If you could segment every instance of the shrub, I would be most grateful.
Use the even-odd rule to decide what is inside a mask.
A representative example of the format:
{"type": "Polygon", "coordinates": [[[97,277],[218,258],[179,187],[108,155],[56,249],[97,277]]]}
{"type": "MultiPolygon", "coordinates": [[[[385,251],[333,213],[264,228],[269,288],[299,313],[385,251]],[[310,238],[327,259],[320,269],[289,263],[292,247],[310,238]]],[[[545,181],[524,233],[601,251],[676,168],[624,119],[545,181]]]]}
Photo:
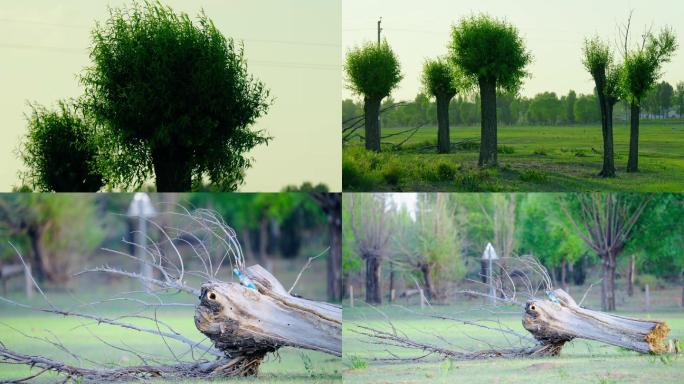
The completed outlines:
{"type": "Polygon", "coordinates": [[[351,355],[350,357],[351,369],[362,369],[367,368],[368,364],[366,360],[359,356],[355,355],[351,355]]]}
{"type": "Polygon", "coordinates": [[[532,182],[539,183],[544,182],[548,179],[546,173],[540,170],[532,169],[528,169],[530,170],[525,170],[521,171],[520,176],[520,180],[527,182],[532,182]]]}
{"type": "Polygon", "coordinates": [[[442,162],[443,163],[438,163],[437,168],[437,174],[440,180],[451,180],[455,179],[456,171],[455,167],[448,163],[442,162]]]}

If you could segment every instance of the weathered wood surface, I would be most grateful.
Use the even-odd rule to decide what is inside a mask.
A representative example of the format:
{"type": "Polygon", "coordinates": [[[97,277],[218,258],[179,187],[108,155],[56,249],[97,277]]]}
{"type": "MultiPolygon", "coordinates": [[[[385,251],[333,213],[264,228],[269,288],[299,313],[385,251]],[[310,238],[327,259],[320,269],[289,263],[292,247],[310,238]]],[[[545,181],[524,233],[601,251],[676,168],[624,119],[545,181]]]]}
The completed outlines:
{"type": "Polygon", "coordinates": [[[341,307],[325,303],[308,300],[290,295],[280,282],[262,267],[256,265],[247,269],[247,275],[253,280],[257,289],[251,289],[237,283],[209,282],[202,285],[199,305],[196,310],[195,323],[198,329],[212,340],[216,348],[222,351],[229,357],[243,356],[247,359],[255,361],[255,371],[247,374],[255,374],[258,364],[266,353],[274,351],[283,346],[288,346],[319,351],[341,357],[342,343],[341,337],[342,315],[341,307]]]}
{"type": "Polygon", "coordinates": [[[546,299],[534,299],[527,302],[522,322],[524,327],[533,334],[535,338],[544,344],[557,346],[559,352],[565,342],[578,338],[593,340],[629,349],[642,353],[661,353],[667,351],[666,338],[670,328],[663,322],[652,320],[643,320],[614,315],[580,307],[571,296],[561,289],[557,289],[553,292],[559,303],[546,299]]]}

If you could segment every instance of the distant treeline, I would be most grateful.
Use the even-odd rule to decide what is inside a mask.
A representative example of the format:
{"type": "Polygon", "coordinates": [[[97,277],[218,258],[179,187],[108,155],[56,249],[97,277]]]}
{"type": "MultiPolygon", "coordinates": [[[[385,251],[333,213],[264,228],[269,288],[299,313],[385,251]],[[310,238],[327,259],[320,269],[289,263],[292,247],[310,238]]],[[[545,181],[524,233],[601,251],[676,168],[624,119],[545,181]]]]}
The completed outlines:
{"type": "MultiPolygon", "coordinates": [[[[517,96],[512,94],[502,93],[497,94],[497,116],[500,124],[509,125],[557,125],[599,123],[601,117],[596,94],[577,94],[572,90],[566,95],[559,96],[553,92],[540,93],[531,98],[517,96]]],[[[413,101],[407,101],[400,107],[388,109],[381,113],[381,125],[387,127],[411,127],[423,124],[430,125],[437,125],[436,101],[420,92],[413,101]]],[[[642,117],[654,119],[677,117],[681,118],[684,114],[684,82],[679,82],[676,88],[663,80],[642,101],[642,117]]],[[[449,105],[449,115],[450,125],[475,125],[480,123],[480,104],[479,95],[456,96],[449,105]]],[[[342,122],[363,114],[363,103],[347,99],[342,102],[342,122]]],[[[614,120],[625,121],[629,119],[629,105],[624,101],[615,105],[614,120]]],[[[390,97],[383,101],[381,110],[398,102],[390,97]]]]}

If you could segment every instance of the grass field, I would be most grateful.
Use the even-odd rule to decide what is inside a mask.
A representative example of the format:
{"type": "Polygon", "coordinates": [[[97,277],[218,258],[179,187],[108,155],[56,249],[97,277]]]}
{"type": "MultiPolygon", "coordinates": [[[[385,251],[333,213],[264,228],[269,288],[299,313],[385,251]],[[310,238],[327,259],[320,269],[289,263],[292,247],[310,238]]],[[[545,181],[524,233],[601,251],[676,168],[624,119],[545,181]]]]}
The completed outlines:
{"type": "MultiPolygon", "coordinates": [[[[366,339],[352,331],[357,324],[383,329],[389,329],[383,316],[389,316],[395,327],[409,337],[455,349],[462,347],[476,349],[488,349],[487,341],[506,346],[506,340],[499,334],[453,321],[430,319],[412,314],[396,306],[384,306],[377,309],[362,306],[355,308],[345,308],[343,337],[344,343],[345,381],[357,383],[420,383],[428,381],[438,383],[549,383],[681,383],[684,379],[684,356],[659,357],[639,354],[619,348],[594,342],[574,341],[566,345],[560,357],[477,361],[445,361],[434,358],[415,363],[400,363],[382,362],[375,359],[390,357],[387,350],[401,357],[419,356],[425,353],[367,343],[366,339]]],[[[635,311],[639,306],[640,296],[621,306],[628,311],[617,311],[622,315],[663,320],[671,327],[670,338],[684,339],[684,311],[677,307],[674,297],[679,298],[677,289],[654,293],[654,303],[660,305],[658,310],[650,312],[635,311]]],[[[446,314],[466,320],[492,318],[492,313],[472,310],[483,305],[478,299],[457,305],[439,306],[424,310],[446,314]]],[[[502,324],[522,333],[526,333],[521,324],[521,311],[514,309],[515,313],[498,315],[502,324]]],[[[589,306],[595,308],[596,295],[589,298],[589,306]]],[[[411,310],[420,311],[415,305],[411,310]]]]}
{"type": "MultiPolygon", "coordinates": [[[[645,122],[641,124],[639,165],[641,172],[628,174],[625,170],[628,155],[629,127],[623,123],[616,123],[614,129],[616,177],[608,179],[597,177],[602,165],[602,145],[600,125],[556,127],[532,126],[501,126],[498,131],[499,167],[480,170],[477,166],[479,151],[479,126],[463,127],[451,127],[452,154],[436,154],[436,127],[421,128],[398,149],[392,146],[405,140],[409,133],[393,136],[383,141],[383,152],[378,154],[365,151],[360,140],[354,139],[343,147],[343,190],[348,191],[585,191],[599,190],[622,191],[684,191],[684,123],[657,123],[645,122]]],[[[381,135],[385,136],[407,130],[405,128],[383,128],[381,135]]]]}
{"type": "MultiPolygon", "coordinates": [[[[142,351],[163,357],[163,363],[174,364],[175,360],[162,340],[157,336],[81,319],[36,312],[17,308],[0,301],[0,340],[7,348],[28,354],[42,355],[61,360],[73,365],[80,365],[75,358],[45,342],[29,338],[20,333],[40,337],[57,338],[77,354],[84,357],[83,366],[93,366],[86,360],[121,365],[138,365],[143,363],[134,354],[105,345],[96,336],[115,346],[142,351]]],[[[277,354],[271,354],[261,366],[259,377],[237,380],[241,382],[294,383],[318,383],[341,382],[342,362],[340,358],[317,352],[300,350],[292,348],[281,348],[277,354]]],[[[112,297],[117,292],[140,290],[139,284],[128,280],[104,283],[102,279],[77,281],[73,291],[80,292],[75,296],[60,289],[47,287],[48,296],[53,304],[62,309],[73,309],[112,318],[135,313],[142,307],[120,302],[95,306],[82,305],[112,297]]],[[[205,337],[194,326],[194,306],[160,309],[156,315],[176,331],[198,342],[205,337]]],[[[309,273],[304,273],[295,290],[306,297],[325,299],[325,281],[319,277],[325,273],[325,263],[313,263],[309,273]]],[[[19,365],[0,364],[0,381],[22,378],[40,371],[19,365]]],[[[277,263],[277,275],[286,286],[290,286],[296,277],[299,267],[286,269],[277,263]]],[[[9,299],[32,304],[39,307],[48,307],[38,295],[28,302],[19,291],[10,294],[9,299]]],[[[185,293],[164,298],[166,302],[175,302],[195,304],[196,299],[185,293]]],[[[178,357],[189,349],[184,344],[167,339],[168,344],[178,357]]],[[[154,322],[125,317],[122,321],[143,325],[154,329],[154,322]]],[[[44,374],[38,382],[54,382],[55,377],[44,374]]],[[[155,301],[149,297],[133,296],[148,301],[155,301]]],[[[194,383],[205,382],[188,380],[182,383],[194,383]]],[[[148,310],[145,315],[154,316],[153,311],[148,310]]],[[[236,381],[232,379],[217,382],[236,381]]],[[[190,359],[186,354],[183,359],[190,359]]]]}

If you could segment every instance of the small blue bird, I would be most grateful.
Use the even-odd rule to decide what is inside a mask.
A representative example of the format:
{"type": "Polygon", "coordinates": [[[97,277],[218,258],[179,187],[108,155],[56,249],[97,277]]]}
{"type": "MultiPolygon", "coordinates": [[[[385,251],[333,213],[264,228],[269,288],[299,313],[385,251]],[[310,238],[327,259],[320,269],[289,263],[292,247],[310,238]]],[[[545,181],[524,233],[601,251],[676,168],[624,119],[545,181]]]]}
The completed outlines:
{"type": "Polygon", "coordinates": [[[234,267],[233,272],[239,280],[242,285],[248,288],[257,290],[256,289],[256,287],[249,277],[248,277],[242,273],[236,268],[235,269],[234,267]]]}
{"type": "Polygon", "coordinates": [[[553,291],[547,291],[549,290],[545,291],[546,294],[549,299],[549,300],[558,305],[562,305],[561,304],[559,300],[553,291]]]}

